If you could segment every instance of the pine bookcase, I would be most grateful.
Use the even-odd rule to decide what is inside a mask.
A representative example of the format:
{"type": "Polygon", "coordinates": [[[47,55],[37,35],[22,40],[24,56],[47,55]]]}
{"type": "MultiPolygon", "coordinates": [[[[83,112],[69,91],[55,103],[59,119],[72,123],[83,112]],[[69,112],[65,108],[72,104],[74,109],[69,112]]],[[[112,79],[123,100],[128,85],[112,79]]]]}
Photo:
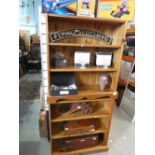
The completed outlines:
{"type": "MultiPolygon", "coordinates": [[[[50,155],[76,155],[81,154],[108,150],[108,139],[109,135],[112,116],[113,108],[117,94],[116,89],[117,87],[119,74],[120,70],[120,66],[126,33],[126,21],[118,19],[91,18],[74,16],[59,16],[50,14],[46,14],[46,30],[47,28],[46,37],[47,41],[46,44],[47,51],[48,73],[48,94],[47,99],[49,106],[49,119],[50,141],[50,155]],[[96,130],[93,132],[88,132],[82,135],[91,135],[95,134],[104,135],[104,137],[101,143],[94,147],[73,151],[60,151],[64,146],[65,139],[79,136],[81,135],[65,135],[63,130],[59,127],[59,123],[64,122],[76,120],[80,120],[83,119],[97,119],[100,123],[96,125],[96,130]],[[113,57],[112,66],[109,68],[99,68],[95,66],[96,65],[86,68],[75,68],[73,64],[73,58],[75,50],[82,51],[88,51],[92,53],[99,51],[106,50],[113,51],[113,57]],[[51,80],[53,72],[74,72],[76,76],[76,83],[78,87],[78,92],[76,95],[60,96],[51,96],[50,92],[51,80]],[[108,45],[101,41],[94,38],[82,37],[72,37],[63,39],[56,42],[51,42],[48,35],[52,32],[59,31],[67,29],[77,29],[82,28],[92,30],[100,32],[108,35],[113,38],[112,44],[108,45]],[[71,103],[81,103],[86,102],[96,105],[93,113],[85,115],[80,112],[75,113],[70,115],[60,116],[55,115],[52,110],[52,107],[57,104],[62,104],[71,103]],[[51,59],[55,51],[62,51],[66,58],[69,65],[65,68],[52,68],[50,64],[51,64],[51,59]],[[100,91],[99,86],[99,76],[102,74],[109,74],[112,78],[110,87],[103,91],[100,91]]],[[[91,57],[92,65],[94,60],[95,58],[91,57]]]]}

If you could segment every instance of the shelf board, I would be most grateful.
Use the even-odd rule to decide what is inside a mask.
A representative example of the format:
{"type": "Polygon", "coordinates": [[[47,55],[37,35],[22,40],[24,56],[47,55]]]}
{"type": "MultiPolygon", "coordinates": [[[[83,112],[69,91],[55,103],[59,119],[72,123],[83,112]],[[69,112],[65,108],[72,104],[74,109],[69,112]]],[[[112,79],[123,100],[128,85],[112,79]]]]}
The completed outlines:
{"type": "Polygon", "coordinates": [[[135,58],[132,56],[122,56],[122,60],[127,61],[133,63],[134,63],[135,58]]]}
{"type": "Polygon", "coordinates": [[[53,155],[73,155],[82,153],[82,154],[86,153],[97,152],[104,151],[108,151],[108,146],[104,145],[99,145],[89,148],[79,150],[73,151],[64,152],[60,152],[56,150],[55,150],[50,154],[53,155]]]}
{"type": "MultiPolygon", "coordinates": [[[[121,79],[119,79],[119,83],[118,81],[119,85],[125,86],[126,88],[127,82],[121,79]]],[[[135,87],[135,83],[133,81],[129,80],[128,85],[130,85],[134,87],[135,87]]]]}
{"type": "Polygon", "coordinates": [[[114,96],[116,92],[111,90],[112,89],[106,89],[105,91],[101,91],[100,92],[99,87],[95,86],[83,86],[85,87],[80,87],[77,94],[76,95],[60,96],[48,96],[47,98],[48,104],[54,104],[58,102],[69,102],[80,101],[80,100],[82,101],[91,100],[104,99],[104,97],[109,96],[114,96]]]}
{"type": "Polygon", "coordinates": [[[126,34],[127,36],[131,35],[135,35],[135,28],[130,28],[126,30],[126,34]]]}
{"type": "Polygon", "coordinates": [[[53,68],[49,69],[49,72],[116,72],[117,70],[118,69],[110,68],[96,67],[90,67],[84,68],[70,67],[67,67],[63,68],[53,68]]]}
{"type": "Polygon", "coordinates": [[[120,19],[112,18],[114,19],[110,18],[94,18],[90,17],[74,16],[66,16],[60,15],[48,14],[48,17],[51,19],[58,19],[72,22],[76,21],[83,22],[88,22],[95,23],[93,22],[98,23],[108,23],[118,25],[123,24],[127,21],[125,20],[120,19]]]}
{"type": "Polygon", "coordinates": [[[51,139],[58,139],[65,138],[74,137],[86,135],[91,135],[96,134],[109,132],[108,131],[104,123],[103,126],[104,127],[100,127],[97,123],[97,125],[95,125],[96,130],[94,131],[87,132],[85,133],[77,134],[73,134],[69,135],[64,133],[64,131],[60,128],[56,126],[54,126],[54,128],[52,130],[53,133],[52,134],[51,139]]]}
{"type": "Polygon", "coordinates": [[[134,82],[130,80],[129,81],[129,85],[133,86],[134,88],[135,86],[135,82],[134,82]]]}
{"type": "Polygon", "coordinates": [[[86,100],[88,99],[82,100],[73,100],[75,101],[71,100],[68,100],[64,101],[66,100],[59,102],[55,103],[58,104],[59,104],[72,103],[70,104],[75,103],[79,103],[88,102],[101,101],[110,101],[110,97],[109,99],[107,98],[103,99],[105,98],[101,99],[90,99],[86,100]]]}
{"type": "Polygon", "coordinates": [[[121,48],[121,45],[105,45],[107,44],[103,45],[89,44],[74,43],[49,43],[50,46],[67,47],[83,47],[98,48],[121,48]]]}
{"type": "Polygon", "coordinates": [[[125,81],[121,79],[119,79],[118,84],[122,86],[125,86],[126,88],[126,83],[127,85],[126,81],[125,81]]]}
{"type": "Polygon", "coordinates": [[[80,134],[70,135],[66,135],[62,132],[58,134],[54,135],[54,133],[51,137],[51,139],[57,139],[66,138],[80,136],[87,135],[91,135],[95,134],[104,133],[108,131],[106,130],[102,130],[101,128],[93,132],[88,132],[80,134]]]}
{"type": "Polygon", "coordinates": [[[60,116],[54,115],[51,121],[53,123],[57,122],[70,121],[85,119],[92,119],[101,118],[108,117],[110,116],[106,110],[103,108],[105,107],[98,109],[93,112],[94,113],[88,114],[84,114],[80,111],[69,115],[58,115],[60,116]]]}

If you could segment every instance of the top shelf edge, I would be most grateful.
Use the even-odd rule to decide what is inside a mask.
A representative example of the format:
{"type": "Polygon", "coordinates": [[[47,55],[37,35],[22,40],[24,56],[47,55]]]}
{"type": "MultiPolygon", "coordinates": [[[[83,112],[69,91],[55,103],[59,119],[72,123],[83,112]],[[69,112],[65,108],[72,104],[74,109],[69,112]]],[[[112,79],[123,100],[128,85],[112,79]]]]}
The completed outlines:
{"type": "Polygon", "coordinates": [[[118,24],[122,24],[126,23],[126,20],[109,18],[101,18],[91,17],[77,16],[65,16],[61,15],[47,14],[49,18],[62,19],[68,20],[83,21],[98,22],[108,22],[106,23],[110,22],[108,23],[118,24]]]}

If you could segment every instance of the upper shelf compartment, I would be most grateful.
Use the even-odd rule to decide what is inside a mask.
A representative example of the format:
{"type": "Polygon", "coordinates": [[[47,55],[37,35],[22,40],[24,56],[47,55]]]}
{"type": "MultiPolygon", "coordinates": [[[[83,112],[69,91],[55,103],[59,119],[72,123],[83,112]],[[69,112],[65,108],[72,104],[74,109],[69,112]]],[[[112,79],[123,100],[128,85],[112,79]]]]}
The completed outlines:
{"type": "Polygon", "coordinates": [[[125,34],[122,33],[122,31],[126,25],[126,21],[118,19],[104,19],[94,18],[71,16],[65,16],[49,15],[48,13],[48,27],[49,41],[49,45],[56,46],[60,46],[65,47],[63,46],[80,47],[85,47],[112,48],[120,48],[123,42],[124,42],[125,34]]]}

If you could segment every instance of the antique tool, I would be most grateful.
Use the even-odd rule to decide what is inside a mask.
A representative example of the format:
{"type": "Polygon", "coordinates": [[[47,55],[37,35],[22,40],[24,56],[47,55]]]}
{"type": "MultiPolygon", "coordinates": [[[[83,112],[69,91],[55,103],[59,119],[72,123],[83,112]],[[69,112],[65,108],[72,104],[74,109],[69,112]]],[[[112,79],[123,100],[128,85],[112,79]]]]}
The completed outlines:
{"type": "Polygon", "coordinates": [[[57,114],[64,115],[68,115],[78,111],[81,110],[81,105],[78,103],[74,103],[72,104],[68,104],[60,105],[56,105],[56,109],[55,110],[57,114]]]}
{"type": "Polygon", "coordinates": [[[75,150],[87,148],[95,146],[99,143],[99,139],[98,135],[92,135],[94,136],[89,136],[82,138],[78,138],[70,140],[66,140],[65,142],[66,146],[66,150],[69,151],[73,151],[75,150]]]}
{"type": "Polygon", "coordinates": [[[90,104],[83,102],[85,103],[80,104],[80,103],[64,104],[65,105],[56,105],[56,106],[55,110],[56,114],[64,115],[68,115],[79,111],[82,111],[83,114],[89,114],[93,112],[93,108],[90,104]]]}
{"type": "Polygon", "coordinates": [[[83,104],[82,102],[82,113],[85,114],[91,114],[93,111],[93,109],[90,105],[90,104],[84,102],[83,104]]]}
{"type": "Polygon", "coordinates": [[[64,128],[64,132],[66,135],[75,134],[82,134],[86,132],[91,132],[95,131],[95,121],[93,120],[79,120],[77,121],[73,121],[65,123],[64,128]]]}

